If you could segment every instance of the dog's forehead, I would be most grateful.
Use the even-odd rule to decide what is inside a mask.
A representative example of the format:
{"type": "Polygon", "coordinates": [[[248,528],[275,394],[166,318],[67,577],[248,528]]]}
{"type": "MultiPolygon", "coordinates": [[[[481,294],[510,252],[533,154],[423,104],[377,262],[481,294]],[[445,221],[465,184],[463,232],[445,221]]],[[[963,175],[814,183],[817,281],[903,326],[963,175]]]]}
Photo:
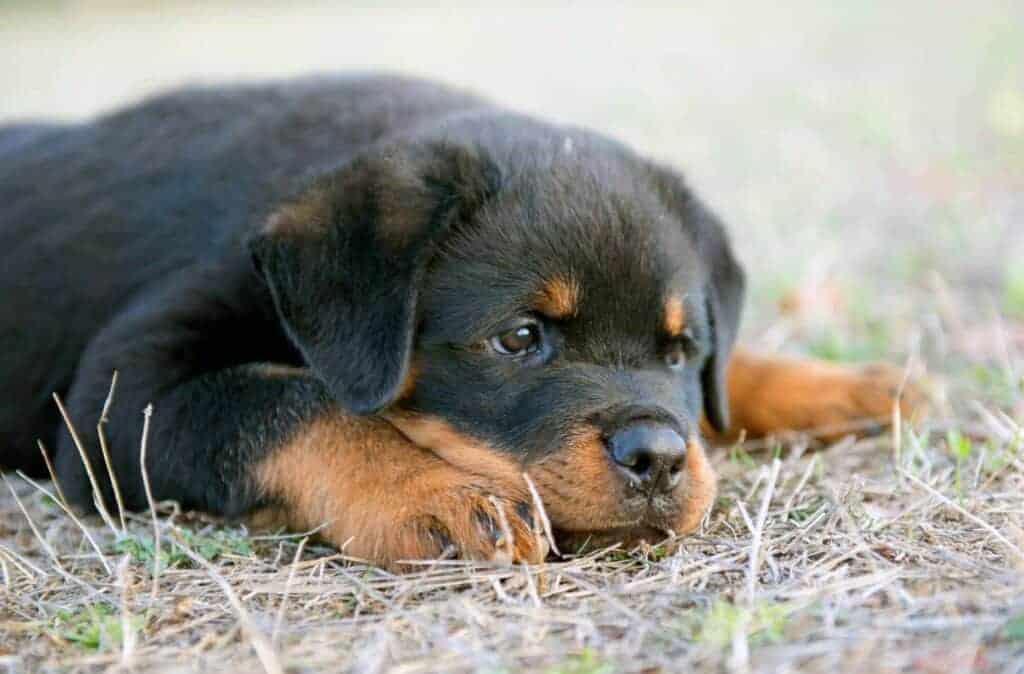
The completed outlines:
{"type": "Polygon", "coordinates": [[[484,208],[473,223],[447,240],[432,273],[426,304],[453,319],[488,327],[508,318],[509,312],[538,311],[554,318],[582,317],[609,330],[624,326],[634,330],[663,319],[673,306],[685,306],[698,291],[704,272],[695,247],[679,221],[653,195],[581,176],[552,173],[547,180],[518,185],[505,191],[484,208]]]}

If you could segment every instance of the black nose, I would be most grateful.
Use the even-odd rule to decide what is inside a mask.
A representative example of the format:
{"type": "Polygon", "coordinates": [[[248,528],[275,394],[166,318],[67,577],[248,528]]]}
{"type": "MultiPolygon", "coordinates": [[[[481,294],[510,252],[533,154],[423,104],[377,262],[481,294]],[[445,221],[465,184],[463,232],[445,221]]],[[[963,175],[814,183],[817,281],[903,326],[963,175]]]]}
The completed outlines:
{"type": "Polygon", "coordinates": [[[653,492],[670,490],[678,484],[686,458],[687,446],[682,436],[670,427],[663,424],[644,422],[633,424],[613,434],[608,440],[608,447],[615,461],[639,488],[653,492]]]}

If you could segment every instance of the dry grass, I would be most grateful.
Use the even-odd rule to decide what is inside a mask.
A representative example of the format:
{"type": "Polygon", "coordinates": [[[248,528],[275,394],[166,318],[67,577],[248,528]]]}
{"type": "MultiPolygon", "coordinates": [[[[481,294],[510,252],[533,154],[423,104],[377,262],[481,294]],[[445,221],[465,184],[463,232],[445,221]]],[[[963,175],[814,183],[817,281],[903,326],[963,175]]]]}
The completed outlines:
{"type": "Polygon", "coordinates": [[[162,505],[158,518],[128,513],[124,533],[113,503],[109,519],[73,520],[48,495],[14,475],[7,476],[18,499],[0,488],[0,665],[12,671],[180,671],[527,672],[581,674],[707,670],[738,672],[1024,672],[1024,271],[1024,5],[1007,1],[771,4],[687,3],[672,8],[489,8],[471,4],[438,12],[411,5],[383,10],[315,0],[250,6],[219,0],[168,8],[170,3],[12,3],[0,12],[0,63],[0,117],[42,112],[75,117],[175,82],[382,65],[465,83],[528,110],[609,130],[642,150],[682,167],[729,223],[754,284],[747,341],[841,360],[882,359],[923,362],[935,400],[931,413],[879,438],[812,449],[799,437],[723,450],[715,458],[724,479],[721,498],[702,531],[673,547],[604,551],[530,568],[490,568],[443,562],[401,578],[364,566],[300,536],[262,537],[162,505]]]}
{"type": "Polygon", "coordinates": [[[892,437],[843,442],[821,452],[807,452],[805,443],[793,441],[781,458],[753,457],[738,446],[718,457],[726,488],[701,533],[677,543],[629,551],[605,550],[536,567],[489,567],[444,561],[400,577],[366,566],[297,536],[258,536],[164,507],[158,520],[162,565],[154,598],[152,522],[146,514],[128,515],[126,533],[97,517],[78,523],[61,511],[53,493],[13,478],[13,495],[0,502],[2,604],[0,614],[0,661],[19,671],[91,671],[114,667],[151,671],[652,672],[703,669],[737,671],[960,671],[1019,672],[1024,665],[1024,431],[1005,415],[979,412],[976,429],[958,436],[934,421],[904,430],[897,456],[892,437]]]}

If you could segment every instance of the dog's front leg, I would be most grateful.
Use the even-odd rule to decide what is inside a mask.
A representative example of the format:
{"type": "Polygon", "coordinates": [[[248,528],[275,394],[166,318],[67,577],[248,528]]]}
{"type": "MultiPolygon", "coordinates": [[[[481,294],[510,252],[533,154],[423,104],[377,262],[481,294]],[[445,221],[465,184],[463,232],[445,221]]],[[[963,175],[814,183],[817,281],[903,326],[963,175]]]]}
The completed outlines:
{"type": "MultiPolygon", "coordinates": [[[[95,430],[114,369],[121,373],[106,427],[108,452],[126,508],[147,508],[140,458],[141,411],[152,402],[153,408],[145,469],[156,500],[176,500],[184,507],[232,517],[273,509],[295,528],[320,530],[321,535],[354,556],[395,567],[399,560],[433,558],[449,550],[463,558],[541,561],[547,550],[536,534],[527,486],[512,478],[481,475],[452,465],[416,445],[379,417],[345,415],[322,382],[307,369],[268,361],[295,359],[260,287],[244,268],[218,264],[192,270],[180,280],[145,298],[95,338],[83,358],[67,402],[70,414],[105,504],[113,507],[113,493],[95,430]]],[[[93,487],[75,442],[67,431],[59,441],[56,468],[64,492],[75,505],[88,509],[93,501],[93,487]]]]}
{"type": "Polygon", "coordinates": [[[300,424],[256,466],[253,474],[267,508],[258,514],[257,521],[269,516],[295,530],[318,530],[321,535],[350,555],[398,568],[403,560],[423,560],[451,554],[465,559],[541,562],[548,552],[525,483],[488,476],[455,467],[431,452],[415,445],[386,421],[375,417],[351,417],[331,407],[300,424]]]}
{"type": "MultiPolygon", "coordinates": [[[[305,369],[269,364],[249,364],[199,376],[157,396],[146,468],[156,500],[172,499],[188,507],[233,517],[254,514],[261,525],[281,523],[295,530],[316,530],[319,536],[353,556],[398,569],[405,560],[423,560],[449,555],[465,559],[522,562],[542,562],[547,552],[525,483],[458,468],[408,440],[390,423],[378,417],[345,415],[330,399],[323,385],[305,369]]],[[[116,453],[116,471],[129,508],[142,508],[146,504],[139,465],[123,425],[111,429],[111,449],[116,453]]],[[[78,456],[66,453],[59,465],[73,499],[85,504],[89,487],[78,456]]],[[[102,464],[94,456],[90,463],[101,470],[102,464]]]]}

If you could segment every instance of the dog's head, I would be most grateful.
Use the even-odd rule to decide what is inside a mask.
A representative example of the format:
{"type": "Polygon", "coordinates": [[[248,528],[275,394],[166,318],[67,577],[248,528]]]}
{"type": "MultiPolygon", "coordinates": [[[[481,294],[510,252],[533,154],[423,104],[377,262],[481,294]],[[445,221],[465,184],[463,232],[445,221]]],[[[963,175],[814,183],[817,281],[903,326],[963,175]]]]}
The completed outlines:
{"type": "Polygon", "coordinates": [[[694,529],[713,498],[715,480],[698,437],[701,414],[719,430],[727,424],[725,367],[737,328],[744,282],[720,223],[687,190],[678,176],[599,136],[507,118],[499,123],[466,122],[431,137],[394,142],[369,149],[277,211],[253,244],[257,263],[270,287],[285,328],[309,364],[348,412],[384,415],[414,442],[475,471],[525,470],[534,480],[554,527],[568,539],[590,537],[631,540],[669,530],[681,533],[694,529]]]}

